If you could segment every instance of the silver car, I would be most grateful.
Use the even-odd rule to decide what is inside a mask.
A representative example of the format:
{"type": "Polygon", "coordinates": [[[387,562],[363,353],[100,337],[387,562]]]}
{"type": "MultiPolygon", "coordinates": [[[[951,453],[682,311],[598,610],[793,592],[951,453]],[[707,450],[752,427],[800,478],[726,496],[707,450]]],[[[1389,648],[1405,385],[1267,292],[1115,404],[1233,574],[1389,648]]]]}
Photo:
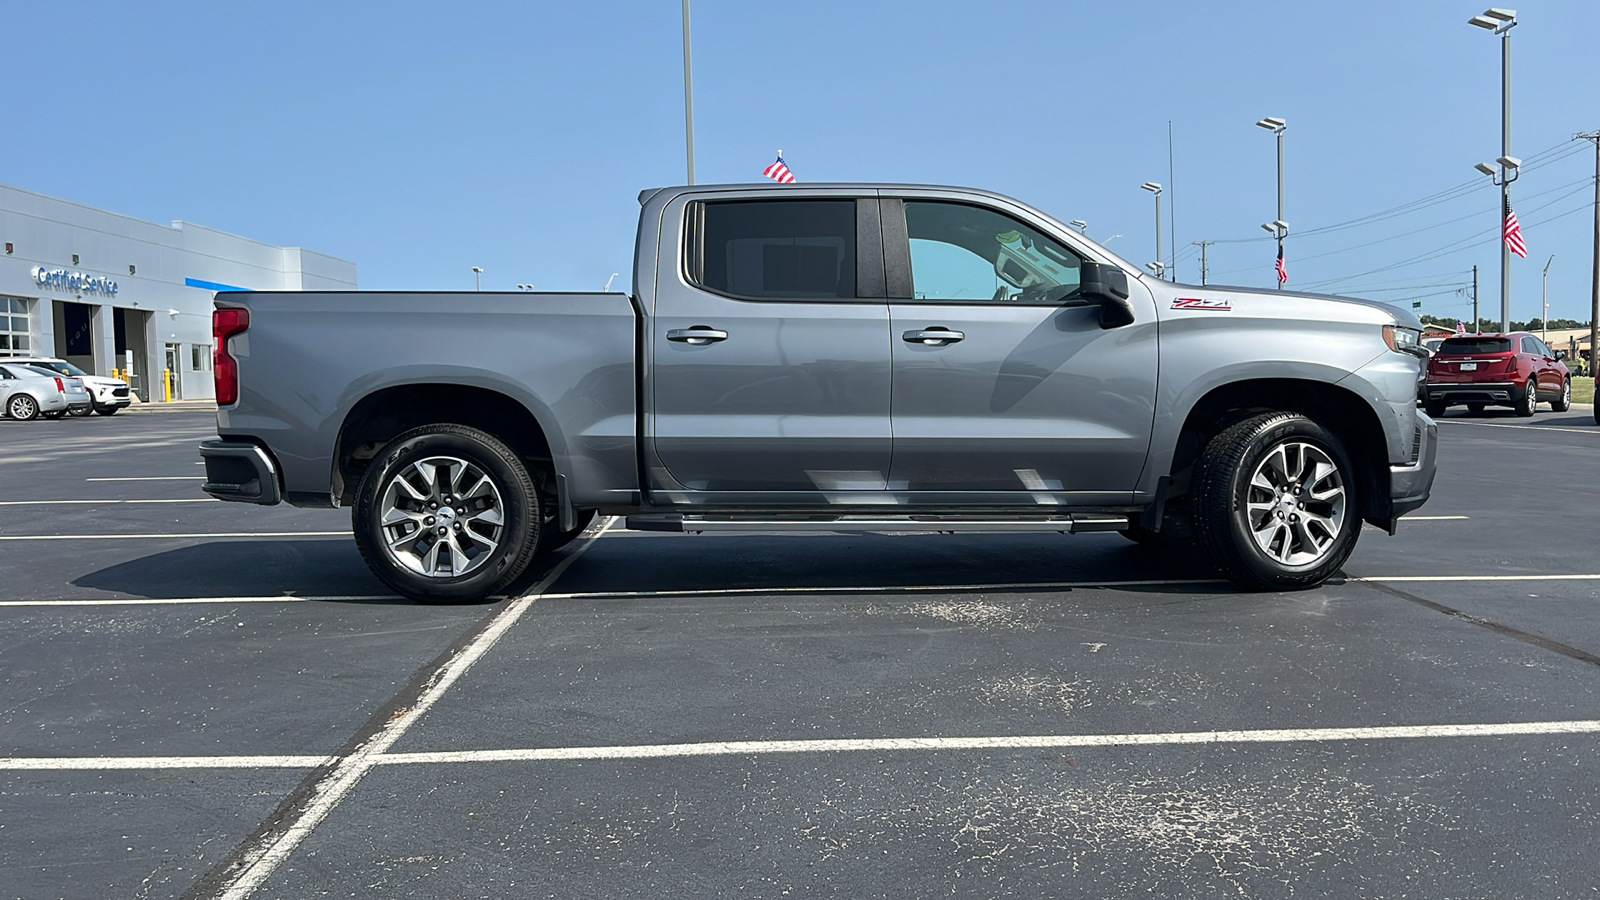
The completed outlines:
{"type": "Polygon", "coordinates": [[[30,420],[42,415],[59,418],[70,408],[64,379],[51,373],[47,374],[28,366],[11,364],[0,364],[0,415],[20,420],[30,420]]]}
{"type": "Polygon", "coordinates": [[[71,411],[72,415],[79,416],[94,412],[104,416],[110,416],[131,404],[131,394],[129,386],[125,380],[90,374],[60,357],[14,357],[9,362],[42,368],[56,374],[78,378],[89,393],[90,407],[80,409],[75,405],[71,411]]]}
{"type": "Polygon", "coordinates": [[[59,418],[68,413],[77,416],[88,415],[93,409],[91,393],[81,378],[64,374],[42,366],[29,364],[22,364],[17,367],[28,369],[42,376],[59,380],[68,402],[68,409],[60,412],[50,411],[42,413],[47,418],[59,418]]]}

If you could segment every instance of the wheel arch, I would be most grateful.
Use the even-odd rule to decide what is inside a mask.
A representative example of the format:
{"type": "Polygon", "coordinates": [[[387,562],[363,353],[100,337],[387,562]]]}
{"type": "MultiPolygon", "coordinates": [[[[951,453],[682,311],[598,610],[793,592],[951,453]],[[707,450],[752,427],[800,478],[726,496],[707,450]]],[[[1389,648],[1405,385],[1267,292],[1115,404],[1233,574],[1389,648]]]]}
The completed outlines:
{"type": "Polygon", "coordinates": [[[1274,411],[1300,413],[1333,433],[1341,440],[1355,470],[1361,518],[1386,529],[1389,492],[1389,467],[1387,439],[1378,415],[1360,394],[1335,384],[1294,378],[1269,378],[1235,381],[1212,388],[1190,407],[1179,432],[1167,476],[1169,496],[1180,496],[1188,490],[1188,476],[1206,443],[1222,430],[1256,413],[1274,411]]]}

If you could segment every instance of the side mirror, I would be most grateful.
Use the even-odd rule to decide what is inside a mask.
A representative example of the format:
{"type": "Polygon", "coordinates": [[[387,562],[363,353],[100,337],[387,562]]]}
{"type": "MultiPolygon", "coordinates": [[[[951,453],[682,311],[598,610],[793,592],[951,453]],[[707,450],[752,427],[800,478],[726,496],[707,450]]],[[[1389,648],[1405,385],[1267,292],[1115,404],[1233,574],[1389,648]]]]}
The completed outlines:
{"type": "Polygon", "coordinates": [[[1134,322],[1133,310],[1127,300],[1130,294],[1126,272],[1115,266],[1085,261],[1081,265],[1078,298],[1085,302],[1099,307],[1101,329],[1108,329],[1125,326],[1134,322]]]}
{"type": "Polygon", "coordinates": [[[1555,358],[1558,360],[1566,360],[1568,357],[1567,351],[1563,350],[1556,350],[1555,353],[1555,358]]]}

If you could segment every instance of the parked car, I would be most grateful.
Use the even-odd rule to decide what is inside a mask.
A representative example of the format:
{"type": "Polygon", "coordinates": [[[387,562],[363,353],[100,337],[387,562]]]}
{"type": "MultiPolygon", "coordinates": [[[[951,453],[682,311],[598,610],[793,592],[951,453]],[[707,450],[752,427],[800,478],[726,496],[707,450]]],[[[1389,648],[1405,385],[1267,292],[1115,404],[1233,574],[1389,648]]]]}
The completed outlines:
{"type": "Polygon", "coordinates": [[[1360,299],[1160,281],[1049,216],[999,194],[961,188],[856,184],[672,187],[642,193],[632,297],[622,294],[220,292],[215,299],[217,439],[201,444],[209,495],[236,502],[351,508],[356,545],[377,576],[402,595],[433,603],[487,598],[519,576],[533,558],[574,538],[593,514],[624,516],[627,528],[686,532],[1117,531],[1144,545],[1195,543],[1236,584],[1267,591],[1313,587],[1340,569],[1367,521],[1387,531],[1428,499],[1435,472],[1437,425],[1415,405],[1421,323],[1410,311],[1360,299]]]}
{"type": "Polygon", "coordinates": [[[131,395],[128,383],[122,379],[93,375],[62,359],[51,357],[19,357],[7,361],[44,368],[58,374],[80,379],[89,393],[90,407],[82,410],[74,409],[73,415],[87,415],[90,410],[101,415],[110,416],[131,404],[131,395]]]}
{"type": "Polygon", "coordinates": [[[1538,336],[1523,331],[1503,334],[1472,334],[1447,338],[1428,362],[1424,405],[1430,416],[1441,416],[1450,405],[1465,405],[1471,413],[1480,413],[1489,405],[1511,406],[1519,416],[1533,416],[1538,402],[1547,401],[1555,412],[1567,412],[1571,402],[1571,376],[1563,360],[1564,353],[1551,350],[1538,336]]]}
{"type": "Polygon", "coordinates": [[[44,412],[43,415],[48,418],[59,418],[69,413],[80,416],[88,415],[92,408],[92,403],[89,392],[84,385],[81,378],[63,375],[53,370],[35,365],[20,366],[44,377],[55,378],[60,382],[68,402],[67,410],[44,412]]]}
{"type": "Polygon", "coordinates": [[[64,380],[58,376],[44,374],[26,366],[7,363],[0,364],[0,415],[19,420],[28,420],[53,413],[58,417],[68,409],[68,403],[64,380]]]}

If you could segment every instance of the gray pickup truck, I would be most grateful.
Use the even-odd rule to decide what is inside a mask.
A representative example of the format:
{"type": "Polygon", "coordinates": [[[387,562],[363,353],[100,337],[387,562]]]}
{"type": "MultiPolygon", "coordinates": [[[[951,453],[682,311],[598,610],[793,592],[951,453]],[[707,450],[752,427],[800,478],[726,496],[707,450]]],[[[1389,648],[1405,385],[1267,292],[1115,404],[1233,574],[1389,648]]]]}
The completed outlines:
{"type": "Polygon", "coordinates": [[[375,575],[402,595],[424,602],[474,601],[497,594],[537,557],[573,540],[597,514],[623,516],[628,528],[694,532],[1117,531],[1142,544],[1197,544],[1230,580],[1253,590],[1314,587],[1336,572],[1353,550],[1364,520],[1393,533],[1398,518],[1426,502],[1435,473],[1436,424],[1416,408],[1420,322],[1406,311],[1352,298],[1177,284],[1154,279],[1044,213],[995,193],[948,187],[842,184],[678,187],[643,191],[631,294],[222,292],[215,300],[219,440],[202,443],[209,495],[234,502],[352,508],[354,538],[375,575]]]}

